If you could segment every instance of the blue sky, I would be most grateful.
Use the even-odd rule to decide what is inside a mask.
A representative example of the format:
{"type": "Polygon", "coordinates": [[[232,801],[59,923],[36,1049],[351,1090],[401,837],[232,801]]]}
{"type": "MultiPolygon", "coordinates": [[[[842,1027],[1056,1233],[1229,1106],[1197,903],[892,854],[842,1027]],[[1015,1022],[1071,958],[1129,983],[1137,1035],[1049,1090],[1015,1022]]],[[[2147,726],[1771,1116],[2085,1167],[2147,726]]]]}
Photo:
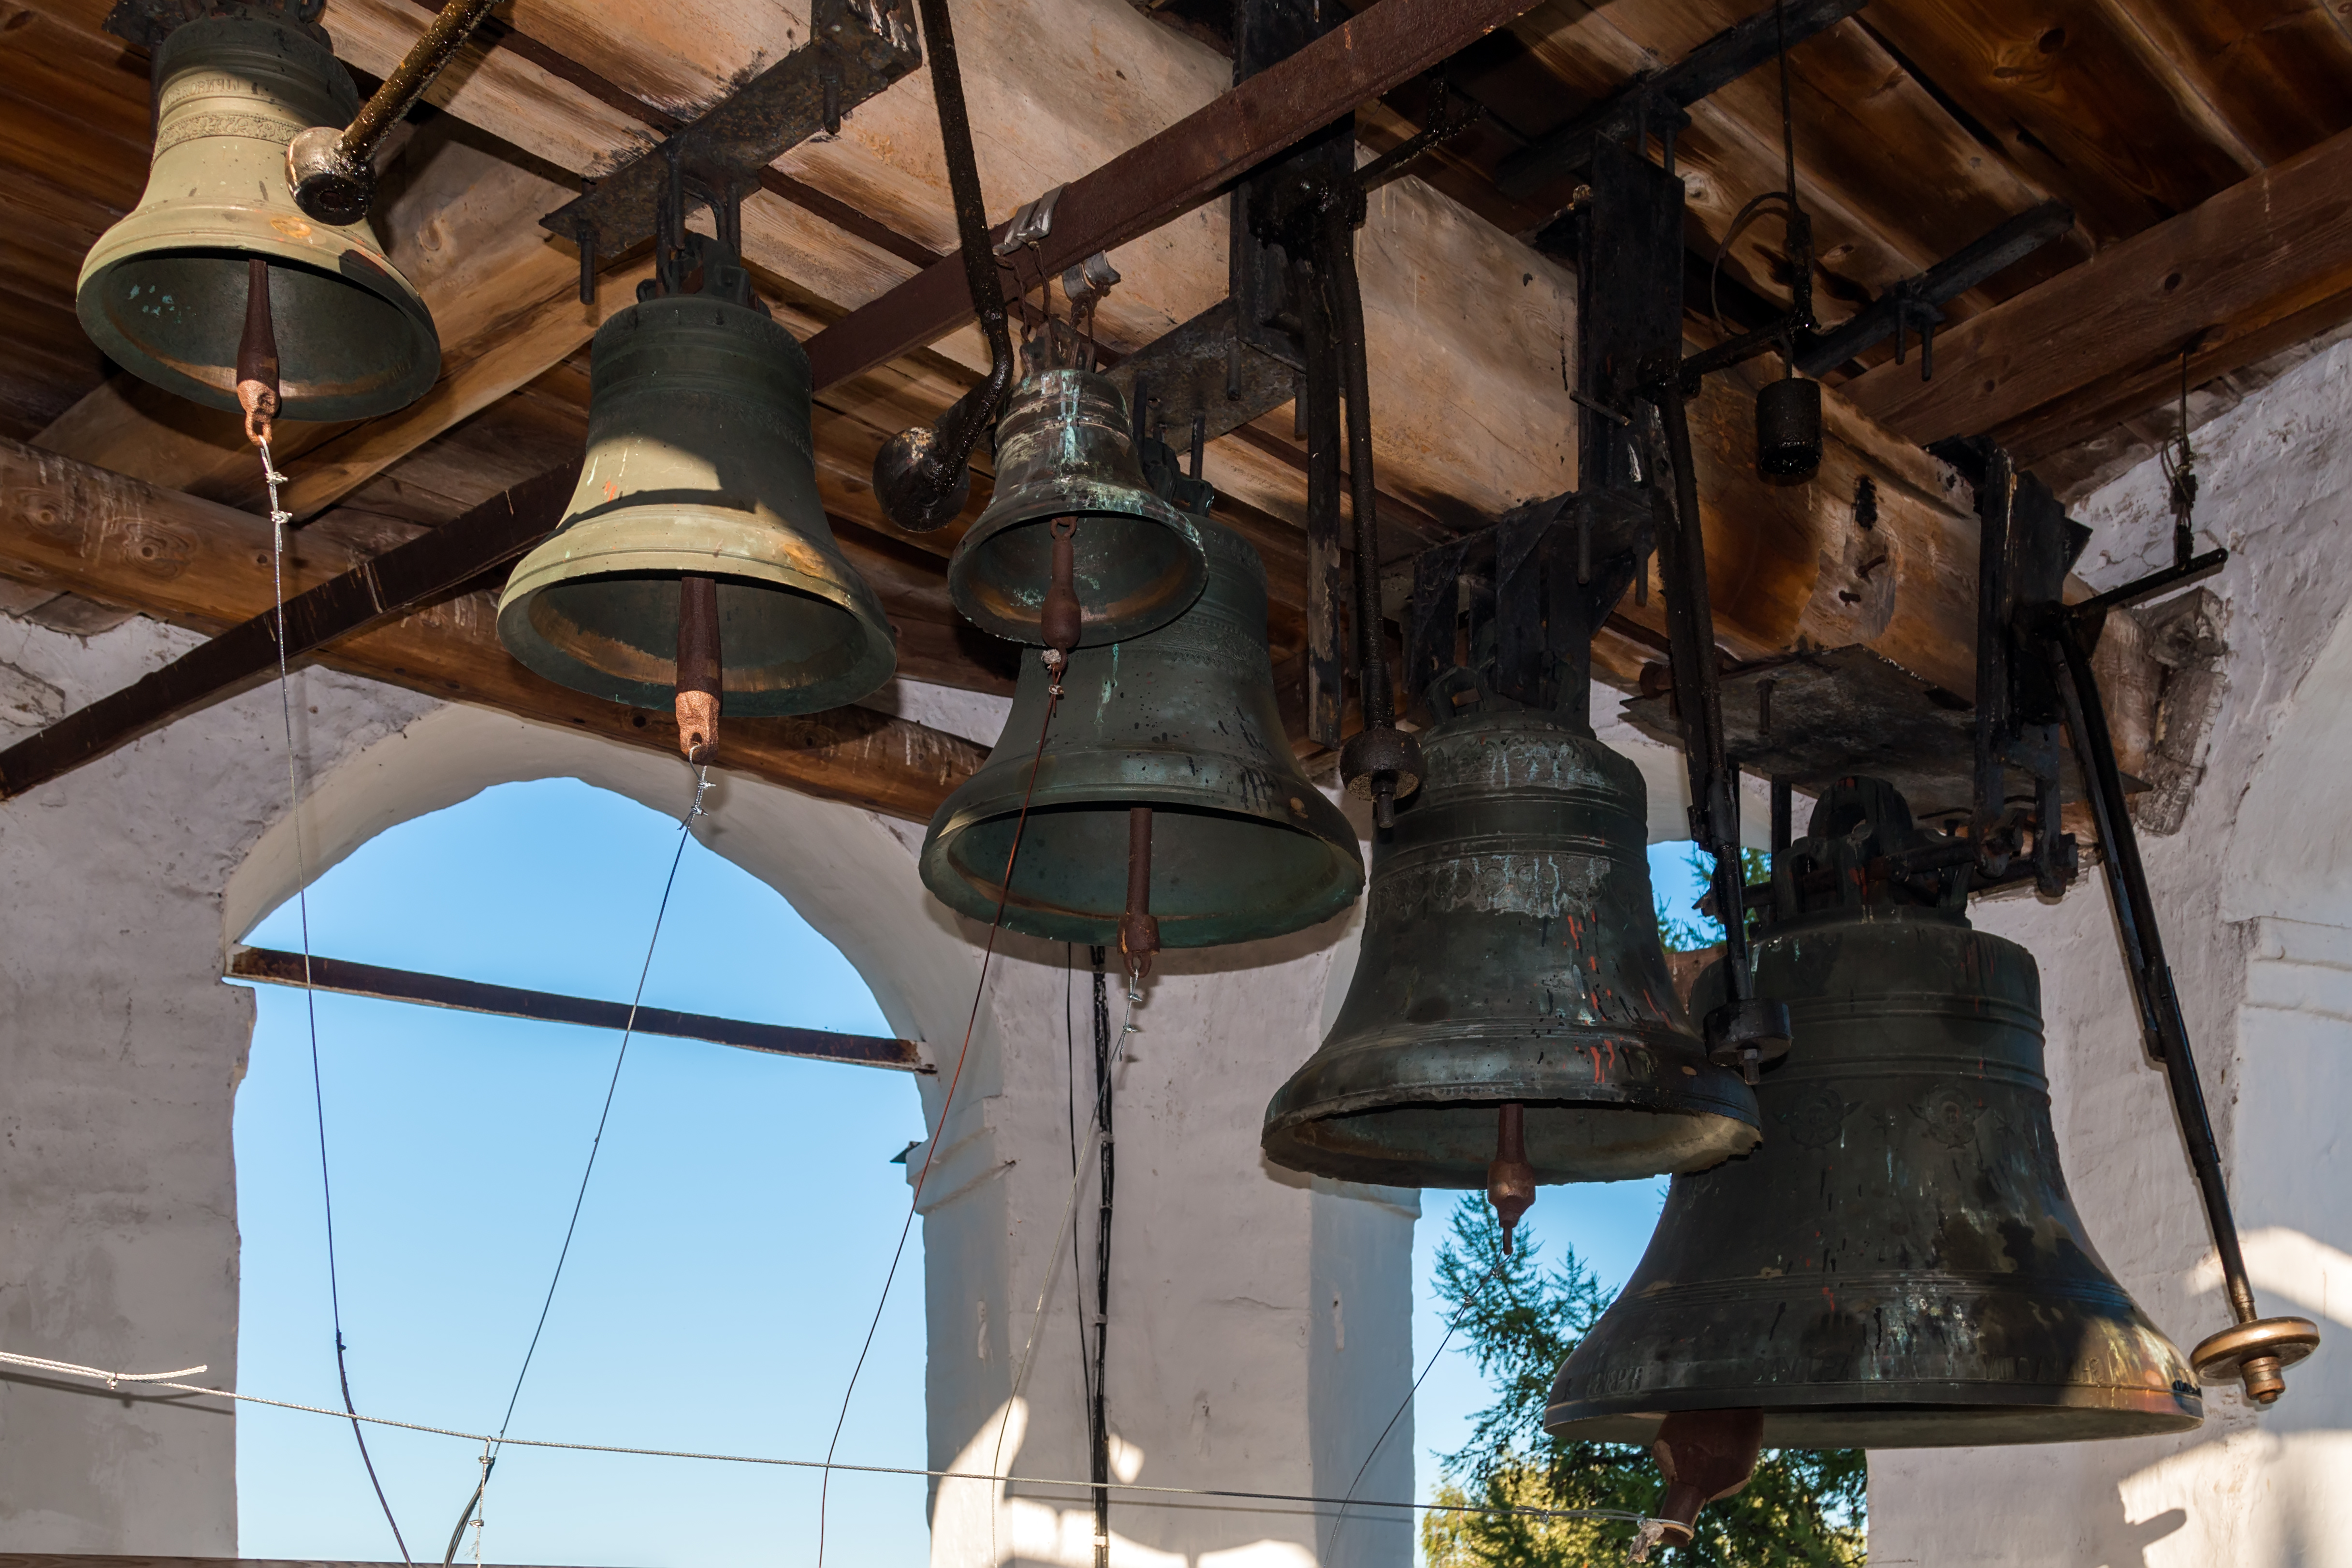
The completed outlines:
{"type": "MultiPolygon", "coordinates": [[[[633,1040],[570,1262],[513,1420],[514,1436],[789,1457],[821,1456],[907,1205],[903,1170],[889,1160],[922,1131],[914,1087],[904,1076],[645,1036],[633,1040]]],[[[321,994],[317,1000],[346,1339],[354,1398],[367,1412],[476,1431],[498,1426],[556,1258],[618,1044],[614,1034],[321,994]]],[[[634,984],[678,830],[675,820],[570,780],[506,785],[384,834],[317,880],[309,902],[314,952],[420,971],[625,1001],[634,984]]],[[[776,1468],[507,1448],[487,1498],[486,1561],[644,1565],[747,1557],[795,1568],[815,1562],[815,1479],[776,1468]]],[[[236,1121],[243,1271],[239,1386],[271,1397],[338,1405],[304,998],[266,986],[236,1121]]],[[[775,892],[697,844],[688,845],[646,989],[647,1004],[866,1034],[888,1032],[862,980],[775,892]]],[[[240,1551],[248,1557],[382,1560],[396,1555],[344,1425],[247,1405],[239,1418],[240,1551]]],[[[923,1464],[923,1333],[918,1231],[861,1380],[839,1452],[849,1462],[923,1464]]],[[[436,1563],[478,1475],[478,1448],[451,1439],[371,1428],[370,1446],[413,1555],[436,1563]]],[[[1546,1190],[1529,1220],[1552,1257],[1570,1246],[1612,1287],[1638,1259],[1663,1196],[1663,1181],[1546,1190]]],[[[928,1560],[921,1481],[909,1478],[836,1479],[827,1560],[865,1568],[918,1568],[928,1560]]],[[[1486,1394],[1465,1356],[1450,1349],[1429,1373],[1416,1409],[1417,1484],[1425,1497],[1486,1394]]],[[[1445,1331],[1426,1285],[1454,1195],[1431,1193],[1416,1238],[1416,1365],[1445,1331]]],[[[1651,851],[1659,889],[1685,909],[1697,889],[1676,846],[1651,851]]],[[[290,903],[247,939],[289,950],[300,944],[290,903]]]]}

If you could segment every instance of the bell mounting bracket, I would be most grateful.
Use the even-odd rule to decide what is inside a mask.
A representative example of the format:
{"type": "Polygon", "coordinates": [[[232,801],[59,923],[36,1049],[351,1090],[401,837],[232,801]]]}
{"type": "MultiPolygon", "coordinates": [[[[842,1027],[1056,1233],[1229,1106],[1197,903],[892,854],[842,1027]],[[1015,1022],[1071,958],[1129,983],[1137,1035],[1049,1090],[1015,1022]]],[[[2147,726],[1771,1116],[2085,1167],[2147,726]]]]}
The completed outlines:
{"type": "Polygon", "coordinates": [[[588,184],[582,196],[541,218],[542,226],[578,244],[582,255],[583,300],[592,300],[597,267],[656,235],[664,188],[674,177],[683,183],[690,206],[731,205],[759,187],[761,173],[778,155],[820,132],[836,133],[845,115],[920,65],[923,57],[905,0],[814,0],[810,38],[682,129],[588,184]]]}

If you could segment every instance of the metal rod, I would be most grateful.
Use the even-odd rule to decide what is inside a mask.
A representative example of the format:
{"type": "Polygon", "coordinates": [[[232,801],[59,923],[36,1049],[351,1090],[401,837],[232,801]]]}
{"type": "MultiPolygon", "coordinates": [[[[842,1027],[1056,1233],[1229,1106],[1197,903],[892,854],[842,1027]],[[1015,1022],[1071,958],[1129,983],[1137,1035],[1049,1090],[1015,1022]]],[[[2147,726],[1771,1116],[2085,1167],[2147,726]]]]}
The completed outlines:
{"type": "Polygon", "coordinates": [[[2231,1311],[2239,1323],[2252,1322],[2258,1313],[2243,1259],[2218,1147],[2158,926],[2091,659],[2072,614],[2059,610],[2044,631],[2044,646],[2062,697],[2104,855],[2105,872],[2149,1052],[2161,1062],[2223,1274],[2231,1311]]]}
{"type": "Polygon", "coordinates": [[[2007,868],[2007,851],[1996,846],[1992,835],[2006,808],[2006,768],[2001,755],[2009,721],[2009,653],[2011,592],[2007,571],[2011,514],[2014,488],[2013,464],[2006,450],[1996,448],[1988,455],[1978,499],[1979,524],[1975,705],[1973,736],[1973,829],[1981,870],[1998,876],[2007,868]]]}
{"type": "Polygon", "coordinates": [[[1356,618],[1360,664],[1360,695],[1365,729],[1391,726],[1394,718],[1393,697],[1381,632],[1378,530],[1364,319],[1353,254],[1353,225],[1343,205],[1327,217],[1326,268],[1336,310],[1336,337],[1344,394],[1349,475],[1354,516],[1356,618]]]}
{"type": "Polygon", "coordinates": [[[723,690],[717,578],[704,574],[687,574],[679,578],[679,614],[675,670],[674,700],[680,752],[690,763],[710,763],[716,752],[723,690]]]}
{"type": "Polygon", "coordinates": [[[1294,291],[1302,307],[1306,364],[1297,405],[1307,447],[1307,735],[1315,742],[1336,750],[1341,743],[1344,668],[1339,626],[1343,595],[1340,517],[1342,416],[1339,348],[1326,291],[1306,268],[1294,266],[1294,291]]]}
{"type": "Polygon", "coordinates": [[[961,263],[971,307],[989,348],[992,361],[986,377],[930,425],[901,432],[886,444],[875,462],[876,487],[890,521],[919,532],[943,526],[959,512],[969,489],[969,459],[982,435],[992,426],[1013,385],[1015,368],[1003,290],[992,248],[947,0],[919,0],[958,232],[961,263]]]}
{"type": "Polygon", "coordinates": [[[1150,912],[1151,853],[1154,813],[1150,806],[1130,806],[1129,816],[1129,857],[1126,908],[1118,926],[1120,948],[1131,985],[1147,975],[1160,944],[1158,921],[1150,912]]]}
{"type": "MultiPolygon", "coordinates": [[[[487,984],[312,955],[308,960],[310,989],[502,1016],[615,1030],[628,1025],[629,1005],[487,984]]],[[[693,1039],[764,1053],[929,1073],[915,1042],[730,1019],[640,1005],[635,1014],[635,1033],[693,1039]]],[[[225,977],[293,986],[305,984],[305,957],[302,953],[242,946],[234,952],[225,977]]]]}
{"type": "Polygon", "coordinates": [[[345,157],[355,162],[371,159],[383,139],[435,80],[480,22],[494,7],[498,0],[449,0],[432,23],[385,77],[342,132],[339,147],[345,157]]]}

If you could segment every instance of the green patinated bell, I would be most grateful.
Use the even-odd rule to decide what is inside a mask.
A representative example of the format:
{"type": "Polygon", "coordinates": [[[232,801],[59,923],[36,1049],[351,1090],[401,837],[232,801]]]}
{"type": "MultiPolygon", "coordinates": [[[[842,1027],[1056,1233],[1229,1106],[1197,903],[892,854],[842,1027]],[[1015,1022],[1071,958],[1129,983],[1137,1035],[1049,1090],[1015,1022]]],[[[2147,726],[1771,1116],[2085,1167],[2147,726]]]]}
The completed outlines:
{"type": "MultiPolygon", "coordinates": [[[[1207,549],[1208,585],[1188,611],[1160,630],[1108,647],[1082,647],[1070,655],[1062,697],[1042,754],[1003,918],[1007,930],[1052,940],[1115,945],[1128,891],[1129,808],[1152,807],[1150,904],[1165,947],[1202,947],[1270,937],[1315,924],[1346,909],[1363,885],[1358,841],[1343,813],[1308,782],[1286,741],[1270,674],[1265,568],[1246,541],[1205,517],[1189,518],[1207,549]]],[[[922,880],[948,906],[983,922],[994,918],[1048,700],[1049,678],[1038,657],[1025,657],[1001,741],[982,768],[946,801],[931,823],[919,859],[922,880]]]]}
{"type": "MultiPolygon", "coordinates": [[[[2104,1267],[2066,1191],[2051,1119],[2035,962],[2021,946],[1970,928],[1957,891],[1928,896],[1885,875],[1885,858],[1927,843],[1891,785],[1855,779],[1823,794],[1807,837],[1777,857],[1775,916],[1756,948],[1756,989],[1790,1005],[1792,1047],[1759,1089],[1766,1140],[1754,1154],[1675,1182],[1650,1247],[1622,1292],[1558,1372],[1545,1426],[1567,1440],[1648,1441],[1671,1413],[1761,1409],[1764,1447],[1912,1447],[2070,1441],[2187,1431],[2200,1425],[2202,1404],[2187,1362],[2104,1267]]],[[[1702,977],[1694,1006],[1722,1000],[1721,966],[1702,977]]]]}
{"type": "Polygon", "coordinates": [[[992,500],[954,550],[947,574],[950,595],[958,609],[981,628],[1010,640],[1043,646],[1041,619],[1052,568],[1051,522],[1059,518],[1075,519],[1073,585],[1083,615],[1078,647],[1092,647],[1127,640],[1167,625],[1200,597],[1208,573],[1204,546],[1194,519],[1160,498],[1146,483],[1120,393],[1105,376],[1087,371],[1054,368],[1031,376],[1017,389],[997,428],[992,500]]]}
{"type": "Polygon", "coordinates": [[[1523,1106],[1525,1158],[1538,1183],[1607,1180],[1704,1168],[1752,1147],[1757,1136],[1754,1098],[1736,1074],[1709,1063],[1672,984],[1657,931],[1646,859],[1646,793],[1638,769],[1579,727],[1553,714],[1507,708],[1440,725],[1420,736],[1426,770],[1417,796],[1399,806],[1394,834],[1376,845],[1360,958],[1330,1037],[1270,1101],[1262,1141],[1267,1159],[1293,1170],[1364,1183],[1456,1189],[1487,1186],[1502,1106],[1523,1106]]]}
{"type": "Polygon", "coordinates": [[[236,363],[247,313],[249,258],[265,259],[278,357],[282,418],[315,421],[352,420],[390,413],[413,402],[435,383],[441,361],[437,336],[424,300],[394,268],[366,225],[320,225],[298,209],[287,184],[287,142],[308,126],[346,124],[358,106],[354,86],[317,27],[246,15],[210,16],[177,26],[155,48],[156,134],[149,184],[138,206],[102,236],[86,257],[77,289],[77,310],[85,331],[108,357],[140,378],[205,405],[236,410],[236,363]]]}
{"type": "Polygon", "coordinates": [[[610,318],[593,338],[587,455],[562,528],[519,563],[499,603],[499,638],[520,662],[557,683],[636,708],[668,709],[675,699],[682,576],[716,578],[722,713],[738,716],[793,715],[851,703],[889,680],[896,664],[892,631],[871,589],[839,552],[817,493],[813,456],[809,360],[789,332],[765,314],[716,290],[749,297],[741,273],[715,254],[704,263],[711,291],[642,300],[610,318]]]}

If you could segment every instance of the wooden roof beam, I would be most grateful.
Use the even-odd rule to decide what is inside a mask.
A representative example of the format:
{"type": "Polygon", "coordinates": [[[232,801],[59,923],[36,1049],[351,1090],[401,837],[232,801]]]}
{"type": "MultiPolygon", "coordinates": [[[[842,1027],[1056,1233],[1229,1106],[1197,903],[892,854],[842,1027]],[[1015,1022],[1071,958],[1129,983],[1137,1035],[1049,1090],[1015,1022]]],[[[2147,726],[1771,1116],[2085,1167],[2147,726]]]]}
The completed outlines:
{"type": "MultiPolygon", "coordinates": [[[[270,529],[265,519],[0,438],[0,574],[74,592],[209,632],[258,616],[272,606],[270,529]]],[[[476,592],[441,603],[339,641],[316,661],[351,674],[675,755],[672,717],[608,703],[541,679],[510,658],[497,639],[491,595],[476,592]]],[[[786,787],[923,823],[984,758],[984,749],[955,736],[862,709],[847,708],[790,719],[730,720],[724,766],[786,787]]],[[[358,563],[350,548],[314,532],[289,535],[289,587],[298,593],[358,563]]]]}
{"type": "Polygon", "coordinates": [[[2184,348],[2192,384],[2236,370],[2352,318],[2352,131],[2218,194],[2196,208],[2110,247],[2090,260],[1937,335],[1935,380],[1922,384],[1915,367],[1883,364],[1846,384],[1855,406],[1894,431],[1922,444],[1955,436],[1990,435],[2029,464],[2178,395],[2184,348]]]}

